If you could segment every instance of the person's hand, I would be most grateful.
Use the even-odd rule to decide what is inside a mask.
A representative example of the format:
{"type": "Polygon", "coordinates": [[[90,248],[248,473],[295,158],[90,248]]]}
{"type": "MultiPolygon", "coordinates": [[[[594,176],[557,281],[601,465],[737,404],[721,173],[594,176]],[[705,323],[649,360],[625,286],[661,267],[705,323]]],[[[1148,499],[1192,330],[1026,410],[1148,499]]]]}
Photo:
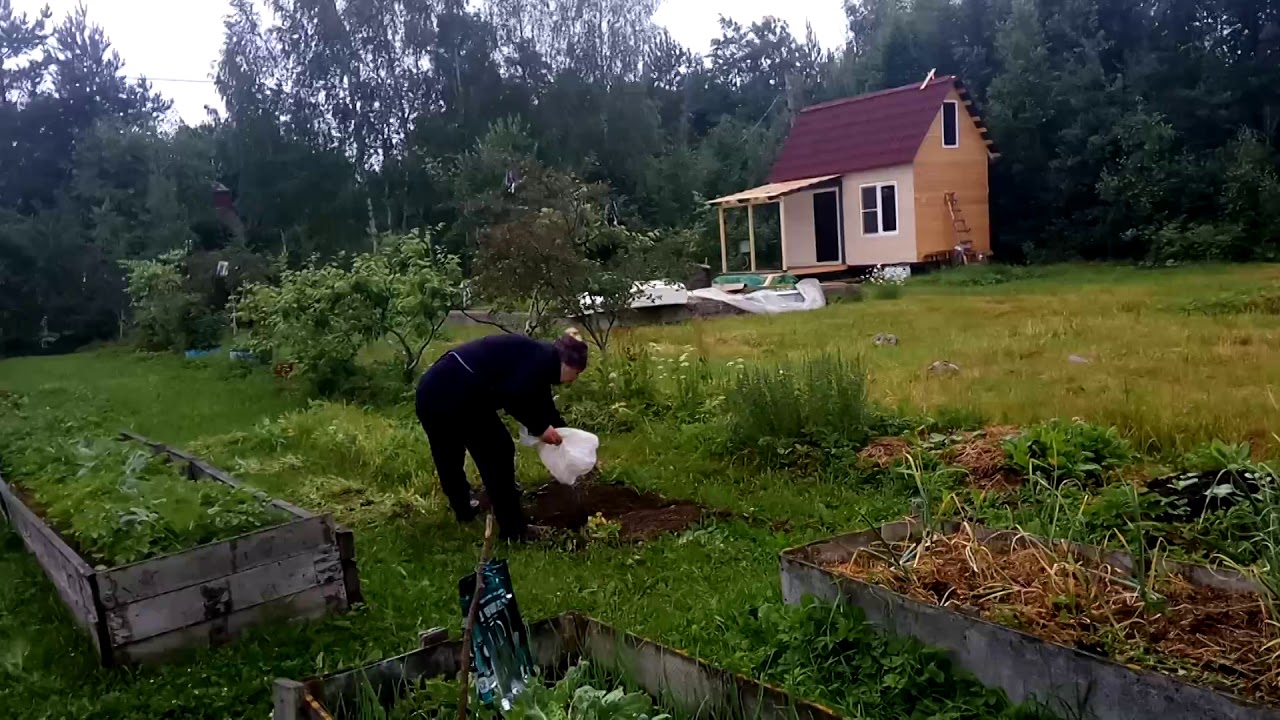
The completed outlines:
{"type": "Polygon", "coordinates": [[[541,441],[547,445],[558,446],[562,445],[563,439],[554,427],[548,427],[546,431],[540,436],[541,441]]]}

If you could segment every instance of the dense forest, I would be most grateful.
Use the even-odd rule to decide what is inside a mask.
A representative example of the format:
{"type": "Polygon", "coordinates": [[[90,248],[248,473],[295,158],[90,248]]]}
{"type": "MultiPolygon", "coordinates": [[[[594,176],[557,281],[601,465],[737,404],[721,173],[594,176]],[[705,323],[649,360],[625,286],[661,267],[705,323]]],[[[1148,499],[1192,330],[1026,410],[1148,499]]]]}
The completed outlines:
{"type": "Polygon", "coordinates": [[[726,19],[708,48],[684,48],[651,20],[661,0],[233,0],[215,80],[226,109],[194,128],[176,123],[167,102],[144,80],[128,80],[124,63],[84,8],[65,18],[19,12],[0,0],[0,354],[61,351],[121,334],[128,311],[124,262],[183,250],[190,268],[230,259],[234,277],[199,290],[209,303],[225,302],[229,284],[313,258],[366,249],[378,236],[426,229],[467,267],[482,231],[541,201],[517,187],[541,188],[553,203],[572,191],[546,179],[553,174],[598,191],[607,222],[641,231],[681,232],[712,249],[716,240],[704,200],[761,182],[796,111],[810,103],[921,81],[931,69],[960,76],[971,89],[1003,157],[993,167],[992,194],[997,257],[1013,262],[1108,258],[1149,261],[1277,259],[1280,254],[1280,0],[847,0],[848,35],[844,47],[822,48],[810,32],[767,17],[746,25],[726,19]]]}

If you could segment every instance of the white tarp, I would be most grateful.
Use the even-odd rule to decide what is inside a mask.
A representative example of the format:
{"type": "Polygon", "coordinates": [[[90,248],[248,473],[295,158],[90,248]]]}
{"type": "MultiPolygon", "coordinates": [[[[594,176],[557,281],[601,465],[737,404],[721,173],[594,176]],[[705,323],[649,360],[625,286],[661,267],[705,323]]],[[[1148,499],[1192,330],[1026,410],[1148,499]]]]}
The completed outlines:
{"type": "Polygon", "coordinates": [[[795,290],[763,290],[741,295],[731,294],[715,288],[695,290],[688,293],[692,297],[722,302],[752,314],[777,314],[821,309],[826,306],[825,296],[820,283],[815,279],[805,279],[798,283],[795,290]]]}
{"type": "MultiPolygon", "coordinates": [[[[634,283],[633,292],[633,299],[629,305],[631,309],[665,306],[682,306],[688,304],[689,292],[683,284],[664,281],[646,281],[634,283]]],[[[601,298],[583,294],[579,299],[583,315],[589,315],[597,312],[601,303],[601,298]]]]}

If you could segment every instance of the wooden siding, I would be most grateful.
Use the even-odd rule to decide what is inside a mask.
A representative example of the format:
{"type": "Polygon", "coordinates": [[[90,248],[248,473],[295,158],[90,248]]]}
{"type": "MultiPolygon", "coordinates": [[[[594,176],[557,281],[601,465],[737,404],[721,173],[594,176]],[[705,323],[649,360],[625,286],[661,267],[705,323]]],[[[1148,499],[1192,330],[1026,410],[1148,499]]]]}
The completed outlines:
{"type": "Polygon", "coordinates": [[[844,175],[843,181],[843,215],[845,250],[845,262],[851,266],[872,266],[886,264],[912,263],[916,260],[917,247],[916,240],[918,231],[912,203],[916,193],[912,165],[903,165],[844,175]],[[898,229],[897,233],[868,235],[863,233],[861,186],[886,183],[896,183],[898,229]]]}
{"type": "Polygon", "coordinates": [[[954,89],[946,97],[959,103],[959,148],[944,148],[942,133],[942,108],[940,104],[936,117],[917,154],[914,164],[915,216],[917,262],[932,253],[952,251],[957,241],[945,199],[945,193],[956,192],[959,209],[971,230],[967,237],[972,239],[975,253],[989,254],[991,250],[989,208],[989,168],[988,147],[964,101],[954,89]]]}

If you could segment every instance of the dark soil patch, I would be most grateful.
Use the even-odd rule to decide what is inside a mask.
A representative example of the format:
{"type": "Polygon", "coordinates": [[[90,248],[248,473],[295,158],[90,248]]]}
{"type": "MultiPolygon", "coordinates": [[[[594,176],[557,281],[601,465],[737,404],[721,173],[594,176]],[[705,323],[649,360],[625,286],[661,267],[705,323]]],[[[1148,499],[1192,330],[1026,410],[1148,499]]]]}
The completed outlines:
{"type": "MultiPolygon", "coordinates": [[[[704,508],[691,503],[669,499],[656,494],[642,493],[624,485],[583,484],[573,488],[552,482],[526,495],[524,505],[529,522],[534,525],[563,530],[578,530],[586,526],[589,519],[597,514],[621,526],[619,539],[625,542],[643,541],[665,534],[682,532],[701,521],[706,514],[704,508]]],[[[482,506],[487,507],[487,502],[482,498],[482,506]]]]}

